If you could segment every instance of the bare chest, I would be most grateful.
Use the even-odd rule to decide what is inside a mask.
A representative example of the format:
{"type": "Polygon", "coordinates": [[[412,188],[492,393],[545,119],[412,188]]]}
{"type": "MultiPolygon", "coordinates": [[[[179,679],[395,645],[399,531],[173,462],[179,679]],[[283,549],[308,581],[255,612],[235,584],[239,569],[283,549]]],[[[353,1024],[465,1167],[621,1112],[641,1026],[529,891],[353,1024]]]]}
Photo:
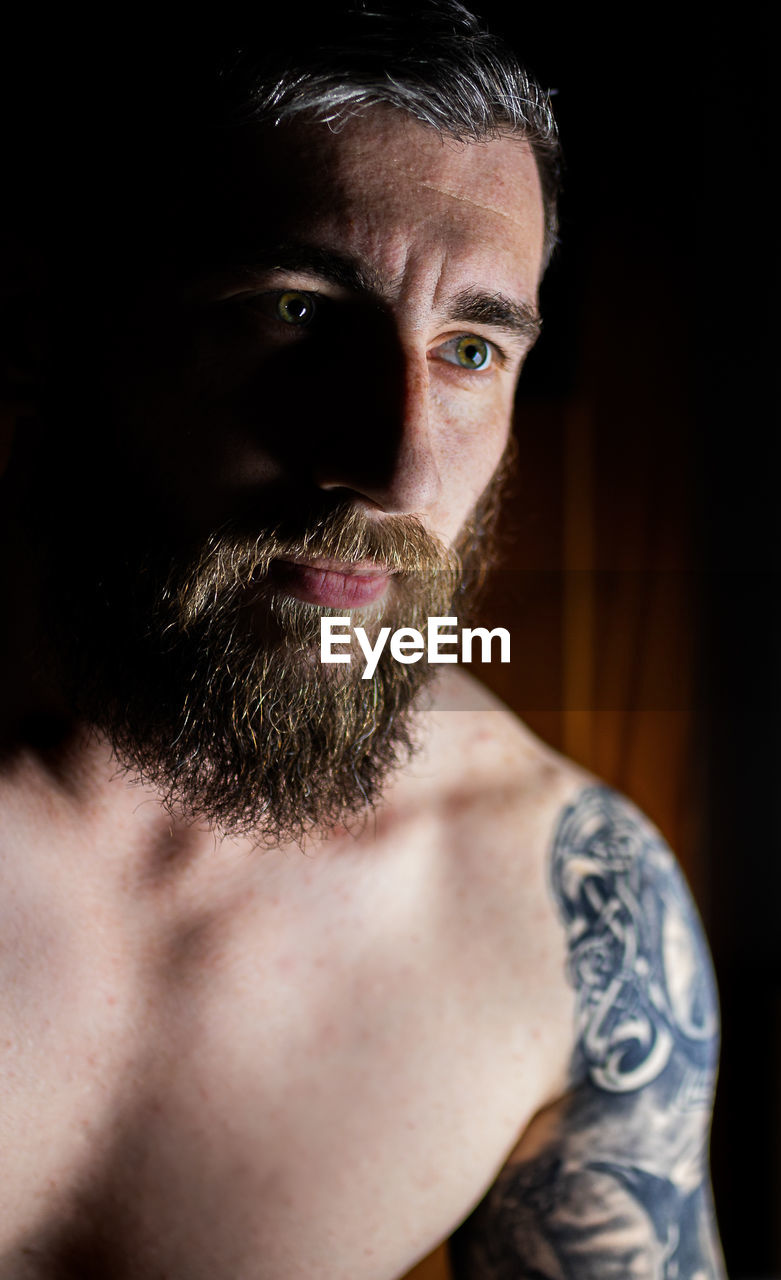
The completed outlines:
{"type": "Polygon", "coordinates": [[[97,919],[72,930],[55,914],[49,931],[22,926],[3,953],[0,1019],[0,1277],[4,1280],[65,1280],[69,1277],[121,1280],[291,1280],[308,1277],[393,1280],[451,1231],[481,1194],[519,1131],[538,1105],[546,1069],[527,1019],[452,920],[440,921],[422,882],[383,898],[382,884],[319,909],[315,895],[296,921],[247,908],[229,930],[208,909],[196,914],[141,964],[113,946],[108,923],[97,919]]]}

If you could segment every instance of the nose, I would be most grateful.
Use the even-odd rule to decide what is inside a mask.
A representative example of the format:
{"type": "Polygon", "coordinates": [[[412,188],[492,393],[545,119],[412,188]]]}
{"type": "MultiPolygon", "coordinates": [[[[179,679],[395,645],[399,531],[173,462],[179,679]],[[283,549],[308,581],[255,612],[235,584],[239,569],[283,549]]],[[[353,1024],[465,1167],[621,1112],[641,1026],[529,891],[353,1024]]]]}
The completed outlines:
{"type": "Polygon", "coordinates": [[[369,360],[344,411],[347,420],[322,455],[314,479],[322,490],[347,489],[387,513],[425,516],[435,504],[441,491],[426,352],[413,342],[407,348],[397,337],[393,349],[386,348],[383,360],[369,360]]]}

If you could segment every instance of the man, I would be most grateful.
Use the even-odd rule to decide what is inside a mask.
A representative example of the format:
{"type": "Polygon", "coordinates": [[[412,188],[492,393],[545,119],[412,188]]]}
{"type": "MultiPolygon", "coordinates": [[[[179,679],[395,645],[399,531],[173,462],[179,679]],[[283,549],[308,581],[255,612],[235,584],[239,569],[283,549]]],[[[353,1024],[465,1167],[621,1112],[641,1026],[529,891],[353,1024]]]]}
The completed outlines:
{"type": "Polygon", "coordinates": [[[471,591],[486,563],[492,513],[506,462],[515,382],[538,329],[537,287],[554,238],[555,130],[544,95],[453,0],[344,12],[302,32],[283,19],[225,59],[196,51],[176,62],[111,61],[98,114],[92,72],[90,110],[45,111],[47,201],[20,234],[26,256],[15,364],[28,387],[5,483],[10,636],[2,779],[2,1177],[0,1277],[335,1277],[392,1280],[449,1236],[458,1277],[711,1277],[724,1275],[709,1190],[706,1141],[717,1054],[717,1006],[706,946],[685,884],[659,833],[626,801],[550,751],[456,667],[401,659],[386,645],[365,681],[357,629],[376,652],[384,628],[425,630],[430,617],[466,620],[471,591]],[[348,662],[321,662],[322,618],[349,619],[348,662]]]}

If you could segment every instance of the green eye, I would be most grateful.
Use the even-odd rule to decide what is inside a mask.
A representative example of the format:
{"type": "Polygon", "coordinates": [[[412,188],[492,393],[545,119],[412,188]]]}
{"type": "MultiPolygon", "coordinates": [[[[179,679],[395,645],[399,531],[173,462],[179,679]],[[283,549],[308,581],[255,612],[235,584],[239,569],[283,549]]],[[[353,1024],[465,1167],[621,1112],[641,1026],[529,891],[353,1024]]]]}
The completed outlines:
{"type": "Polygon", "coordinates": [[[455,353],[458,364],[467,369],[480,370],[491,364],[491,351],[488,343],[478,336],[468,335],[457,340],[455,347],[455,353]]]}
{"type": "Polygon", "coordinates": [[[494,349],[491,343],[474,334],[469,334],[447,340],[435,350],[437,358],[470,371],[483,372],[493,365],[494,349]]]}
{"type": "Polygon", "coordinates": [[[276,307],[279,318],[288,325],[302,326],[308,324],[314,316],[315,306],[313,298],[308,294],[297,291],[286,291],[279,296],[276,307]]]}

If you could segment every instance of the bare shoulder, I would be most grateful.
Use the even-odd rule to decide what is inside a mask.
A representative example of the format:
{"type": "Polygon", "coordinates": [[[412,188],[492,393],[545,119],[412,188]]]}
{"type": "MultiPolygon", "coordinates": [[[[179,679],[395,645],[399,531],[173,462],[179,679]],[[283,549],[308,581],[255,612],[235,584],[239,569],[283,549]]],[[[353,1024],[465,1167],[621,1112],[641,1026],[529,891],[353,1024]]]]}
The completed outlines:
{"type": "Polygon", "coordinates": [[[502,851],[492,864],[500,873],[508,939],[514,914],[517,928],[536,938],[541,965],[532,965],[533,945],[526,956],[526,981],[541,975],[550,1018],[557,1022],[556,1053],[566,1044],[566,1071],[556,1075],[555,1093],[537,1109],[484,1199],[453,1239],[454,1262],[459,1280],[491,1280],[526,1275],[561,1280],[565,1277],[689,1276],[704,1280],[724,1275],[708,1175],[708,1139],[719,1044],[718,1002],[710,957],[698,913],[676,859],[659,831],[628,799],[556,755],[492,710],[490,700],[474,708],[476,729],[485,714],[492,739],[476,746],[477,773],[516,790],[492,834],[502,851]],[[506,751],[518,759],[503,763],[506,751]],[[516,848],[509,832],[515,822],[516,848]]]}
{"type": "Polygon", "coordinates": [[[473,876],[472,890],[490,892],[492,885],[500,886],[507,910],[515,915],[516,925],[522,924],[528,910],[533,913],[538,931],[548,923],[561,936],[549,889],[549,852],[561,814],[584,789],[597,784],[598,779],[542,742],[518,717],[472,678],[455,671],[447,682],[443,681],[431,717],[433,730],[419,776],[429,783],[429,794],[435,798],[446,835],[452,870],[464,876],[473,876]]]}
{"type": "MultiPolygon", "coordinates": [[[[513,1051],[523,1059],[523,1095],[517,1093],[519,1119],[556,1099],[568,1085],[575,1013],[574,993],[567,977],[567,940],[550,887],[550,848],[560,815],[594,779],[539,740],[514,714],[472,679],[457,672],[441,685],[430,715],[428,748],[413,763],[414,780],[425,808],[437,810],[431,825],[441,843],[435,887],[438,920],[449,955],[457,954],[456,978],[462,966],[505,1023],[513,1051]]],[[[517,1059],[510,1055],[496,1061],[494,1081],[497,1091],[517,1089],[517,1059]]],[[[506,1131],[507,1152],[517,1138],[518,1129],[506,1131]]]]}
{"type": "Polygon", "coordinates": [[[524,806],[534,797],[536,810],[555,811],[566,798],[594,779],[592,775],[548,746],[496,697],[463,671],[455,670],[438,684],[436,697],[430,714],[433,730],[429,751],[436,763],[440,787],[445,795],[465,794],[478,803],[482,793],[489,802],[497,800],[502,789],[509,792],[524,806]]]}

